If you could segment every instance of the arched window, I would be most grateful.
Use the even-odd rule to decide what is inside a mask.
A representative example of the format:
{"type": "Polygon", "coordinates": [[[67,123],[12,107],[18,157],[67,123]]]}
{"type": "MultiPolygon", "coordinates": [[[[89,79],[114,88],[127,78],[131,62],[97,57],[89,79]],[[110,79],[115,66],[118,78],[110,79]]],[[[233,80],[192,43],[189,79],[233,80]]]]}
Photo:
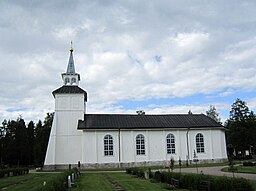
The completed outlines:
{"type": "Polygon", "coordinates": [[[71,84],[76,84],[76,78],[72,78],[71,80],[71,84]]]}
{"type": "Polygon", "coordinates": [[[196,147],[197,153],[204,153],[205,152],[204,145],[204,138],[202,134],[200,133],[199,132],[196,136],[196,147]]]}
{"type": "Polygon", "coordinates": [[[167,154],[175,154],[175,138],[173,134],[168,134],[166,138],[167,152],[167,154]]]}
{"type": "Polygon", "coordinates": [[[70,84],[70,79],[69,78],[65,78],[65,84],[66,86],[69,82],[70,84]]]}
{"type": "Polygon", "coordinates": [[[145,139],[143,135],[141,134],[140,134],[136,136],[136,151],[137,155],[145,155],[145,139]]]}
{"type": "Polygon", "coordinates": [[[105,136],[104,137],[104,155],[107,156],[113,156],[113,137],[111,135],[107,135],[105,136]]]}

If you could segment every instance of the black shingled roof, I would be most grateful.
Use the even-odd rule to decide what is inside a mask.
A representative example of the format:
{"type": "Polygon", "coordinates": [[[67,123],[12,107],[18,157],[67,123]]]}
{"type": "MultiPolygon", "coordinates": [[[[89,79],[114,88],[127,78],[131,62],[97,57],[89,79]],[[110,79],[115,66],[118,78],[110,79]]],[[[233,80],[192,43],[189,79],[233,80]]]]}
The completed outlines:
{"type": "Polygon", "coordinates": [[[223,128],[224,127],[212,119],[203,114],[180,114],[158,115],[138,115],[116,114],[85,114],[84,121],[80,120],[78,124],[78,129],[130,129],[165,128],[206,128],[219,127],[223,128]]]}
{"type": "Polygon", "coordinates": [[[77,86],[67,85],[63,85],[63,86],[57,89],[52,92],[52,93],[55,98],[55,94],[75,94],[79,93],[84,94],[85,98],[84,98],[86,102],[87,100],[87,92],[82,89],[81,88],[77,86]]]}

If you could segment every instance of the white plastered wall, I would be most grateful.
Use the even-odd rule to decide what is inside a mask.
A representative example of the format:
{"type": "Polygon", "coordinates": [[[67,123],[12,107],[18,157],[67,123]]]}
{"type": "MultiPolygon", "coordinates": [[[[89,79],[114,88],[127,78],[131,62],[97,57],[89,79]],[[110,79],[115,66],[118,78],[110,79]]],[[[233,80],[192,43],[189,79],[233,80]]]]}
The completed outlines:
{"type": "Polygon", "coordinates": [[[45,161],[45,165],[50,165],[73,164],[77,164],[82,158],[81,148],[82,142],[81,138],[83,133],[77,130],[78,119],[84,120],[84,94],[56,94],[55,97],[55,113],[52,128],[50,135],[48,147],[45,161]]]}
{"type": "MultiPolygon", "coordinates": [[[[83,131],[82,146],[82,151],[83,155],[82,160],[83,163],[122,163],[158,161],[170,160],[172,156],[176,162],[181,158],[181,160],[187,160],[188,151],[187,146],[187,136],[186,138],[187,129],[154,129],[150,130],[120,130],[120,156],[119,153],[119,130],[90,130],[92,131],[85,130],[83,131]],[[104,156],[104,145],[103,140],[105,135],[109,134],[113,137],[114,147],[114,156],[104,156]],[[139,133],[145,136],[145,155],[136,155],[136,137],[139,133]],[[171,132],[175,137],[175,154],[167,154],[166,143],[166,136],[171,132]]],[[[193,161],[193,152],[196,151],[196,141],[195,136],[199,133],[203,134],[204,138],[205,153],[196,153],[199,160],[226,159],[227,157],[226,151],[225,134],[223,130],[217,129],[201,129],[190,129],[188,133],[189,151],[189,159],[193,161]]]]}

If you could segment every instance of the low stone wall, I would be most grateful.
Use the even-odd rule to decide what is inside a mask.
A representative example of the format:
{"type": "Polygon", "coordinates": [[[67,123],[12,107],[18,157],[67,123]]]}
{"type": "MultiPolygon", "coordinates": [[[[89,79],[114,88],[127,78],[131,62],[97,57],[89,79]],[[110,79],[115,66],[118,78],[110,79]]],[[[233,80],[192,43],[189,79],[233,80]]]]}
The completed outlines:
{"type": "MultiPolygon", "coordinates": [[[[153,166],[166,166],[166,168],[169,164],[169,161],[144,161],[142,162],[138,162],[118,163],[81,163],[80,169],[98,169],[117,168],[121,168],[136,167],[140,167],[144,166],[148,167],[153,166]]],[[[68,169],[69,167],[74,168],[74,167],[78,168],[78,164],[70,164],[72,166],[69,166],[69,164],[56,164],[58,165],[45,165],[43,168],[43,170],[51,170],[68,169]]],[[[199,159],[198,164],[211,163],[218,163],[225,162],[228,160],[226,159],[206,159],[204,160],[200,160],[199,159]]],[[[182,164],[186,164],[187,161],[182,161],[181,160],[182,164]]],[[[194,164],[194,162],[193,161],[189,161],[189,164],[194,164]]],[[[175,164],[178,164],[178,161],[175,161],[175,164]]]]}

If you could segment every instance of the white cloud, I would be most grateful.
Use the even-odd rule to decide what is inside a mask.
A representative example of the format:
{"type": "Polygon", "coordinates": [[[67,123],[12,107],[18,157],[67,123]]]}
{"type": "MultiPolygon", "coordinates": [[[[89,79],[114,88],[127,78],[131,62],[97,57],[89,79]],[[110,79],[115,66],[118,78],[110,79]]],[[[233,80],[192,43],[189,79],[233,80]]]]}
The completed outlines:
{"type": "MultiPolygon", "coordinates": [[[[256,91],[256,64],[255,57],[256,49],[255,24],[256,20],[255,3],[251,1],[238,1],[231,4],[227,2],[209,2],[199,1],[195,2],[179,1],[159,1],[155,2],[137,1],[62,1],[51,1],[53,2],[4,1],[0,1],[0,10],[2,14],[0,21],[0,33],[2,40],[0,46],[1,70],[0,85],[3,90],[0,94],[0,119],[14,117],[20,112],[28,119],[44,118],[44,112],[53,110],[54,102],[51,92],[62,84],[60,74],[65,71],[68,59],[68,52],[70,40],[74,41],[74,53],[77,72],[81,74],[81,87],[87,90],[89,97],[88,110],[92,112],[103,111],[131,112],[126,108],[111,105],[124,100],[147,100],[151,98],[186,98],[200,94],[218,103],[217,99],[221,97],[228,97],[235,94],[243,96],[247,92],[256,91]],[[24,111],[7,111],[9,108],[25,108],[24,111]]],[[[182,104],[175,106],[164,104],[149,110],[159,112],[185,112],[189,109],[201,112],[210,102],[202,103],[192,101],[190,105],[182,104]]],[[[229,105],[235,100],[230,100],[222,103],[229,105]]],[[[228,109],[226,106],[222,111],[228,113],[228,109]]]]}
{"type": "Polygon", "coordinates": [[[190,53],[195,53],[204,49],[206,44],[209,39],[209,34],[207,33],[197,33],[193,32],[191,33],[180,33],[175,37],[171,37],[170,41],[171,41],[172,44],[174,42],[177,47],[179,52],[183,54],[185,50],[185,54],[190,53]]]}

